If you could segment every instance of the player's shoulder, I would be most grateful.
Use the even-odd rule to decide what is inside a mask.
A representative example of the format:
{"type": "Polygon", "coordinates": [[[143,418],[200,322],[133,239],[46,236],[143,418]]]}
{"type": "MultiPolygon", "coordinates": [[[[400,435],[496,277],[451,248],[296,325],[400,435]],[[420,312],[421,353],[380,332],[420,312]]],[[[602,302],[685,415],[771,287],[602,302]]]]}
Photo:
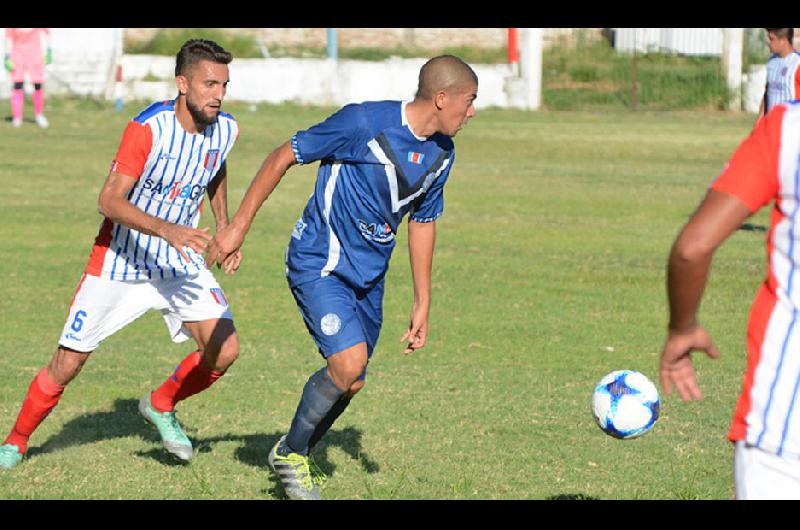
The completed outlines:
{"type": "Polygon", "coordinates": [[[174,112],[174,100],[168,100],[164,101],[158,101],[153,103],[133,118],[133,121],[144,124],[149,120],[165,112],[174,112]]]}
{"type": "Polygon", "coordinates": [[[356,119],[361,119],[374,126],[383,127],[393,126],[399,119],[401,102],[390,100],[383,100],[381,101],[367,101],[345,105],[342,110],[352,115],[356,119]]]}
{"type": "Polygon", "coordinates": [[[222,111],[220,111],[217,119],[221,119],[229,121],[235,123],[239,124],[238,123],[236,119],[232,114],[222,111]]]}

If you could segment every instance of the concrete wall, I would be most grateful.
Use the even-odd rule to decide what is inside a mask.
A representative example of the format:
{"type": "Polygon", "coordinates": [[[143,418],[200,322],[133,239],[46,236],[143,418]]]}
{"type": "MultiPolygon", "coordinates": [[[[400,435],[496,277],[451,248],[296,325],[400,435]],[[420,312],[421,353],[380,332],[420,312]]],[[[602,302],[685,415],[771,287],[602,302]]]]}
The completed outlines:
{"type": "MultiPolygon", "coordinates": [[[[230,65],[231,81],[228,88],[228,100],[235,101],[279,103],[292,102],[303,104],[338,105],[369,100],[414,98],[419,70],[427,59],[391,59],[383,62],[318,59],[298,59],[276,58],[272,59],[236,59],[230,65]]],[[[174,59],[169,57],[138,55],[124,55],[121,61],[124,81],[123,100],[173,98],[176,91],[174,83],[174,59]],[[166,79],[163,81],[141,81],[145,77],[166,79]]],[[[509,97],[505,90],[505,78],[514,74],[510,65],[473,65],[479,79],[479,94],[476,104],[477,108],[493,106],[509,107],[509,97]]]]}
{"type": "MultiPolygon", "coordinates": [[[[436,51],[446,46],[469,46],[481,48],[498,48],[507,46],[507,28],[337,28],[337,44],[343,48],[366,47],[410,47],[436,51]]],[[[252,35],[265,44],[267,48],[271,45],[316,47],[326,47],[326,28],[226,28],[231,31],[252,35]]],[[[600,39],[602,35],[601,28],[544,28],[543,37],[546,45],[563,36],[572,36],[576,33],[600,39]]],[[[125,28],[125,39],[126,43],[137,43],[151,39],[161,28],[125,28]]]]}

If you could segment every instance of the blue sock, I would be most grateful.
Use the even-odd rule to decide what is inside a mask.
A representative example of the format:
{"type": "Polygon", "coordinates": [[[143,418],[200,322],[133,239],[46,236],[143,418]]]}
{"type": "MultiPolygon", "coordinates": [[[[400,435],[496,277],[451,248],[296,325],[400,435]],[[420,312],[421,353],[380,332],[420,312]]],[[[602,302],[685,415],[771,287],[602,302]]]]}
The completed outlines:
{"type": "Polygon", "coordinates": [[[343,394],[344,390],[338,389],[328,374],[326,366],[313,374],[305,384],[300,402],[298,406],[289,431],[284,442],[277,452],[283,455],[292,452],[307,455],[309,450],[309,441],[320,423],[343,394]]]}
{"type": "Polygon", "coordinates": [[[317,426],[308,444],[310,452],[314,447],[348,406],[352,398],[346,394],[343,394],[317,426]]]}

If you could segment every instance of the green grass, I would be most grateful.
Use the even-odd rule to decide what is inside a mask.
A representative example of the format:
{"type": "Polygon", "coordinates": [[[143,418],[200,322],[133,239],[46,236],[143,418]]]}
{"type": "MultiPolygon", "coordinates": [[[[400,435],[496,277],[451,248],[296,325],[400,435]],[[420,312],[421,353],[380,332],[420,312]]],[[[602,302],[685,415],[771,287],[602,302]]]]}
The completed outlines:
{"type": "Polygon", "coordinates": [[[125,44],[125,52],[132,54],[147,54],[164,55],[173,57],[185,42],[190,39],[206,39],[215,41],[235,57],[242,58],[261,58],[262,54],[256,38],[250,35],[214,28],[171,28],[159,30],[152,38],[145,41],[125,44]]]}
{"type": "MultiPolygon", "coordinates": [[[[547,48],[543,55],[543,104],[551,110],[574,110],[632,108],[633,102],[634,56],[628,53],[617,53],[606,40],[587,42],[578,47],[563,38],[559,43],[547,48]]],[[[646,53],[635,56],[635,73],[637,92],[637,109],[658,110],[672,110],[697,108],[724,109],[730,97],[721,71],[719,58],[683,56],[659,53],[646,53]]]]}
{"type": "MultiPolygon", "coordinates": [[[[732,497],[731,447],[725,436],[745,365],[745,325],[751,300],[764,273],[763,232],[738,232],[719,251],[700,316],[722,351],[721,360],[695,359],[705,400],[685,405],[676,397],[662,397],[662,417],[651,434],[623,442],[604,435],[593,423],[588,403],[595,382],[612,369],[638,369],[654,379],[666,325],[665,260],[672,241],[727,158],[752,126],[752,116],[711,112],[524,112],[483,109],[457,139],[458,158],[446,191],[446,213],[439,222],[429,344],[424,350],[404,357],[400,342],[413,300],[404,227],[401,231],[387,280],[383,331],[370,367],[367,386],[318,447],[317,461],[331,477],[322,493],[328,499],[724,499],[732,497]]],[[[191,347],[171,344],[160,316],[151,312],[103,343],[31,440],[30,459],[10,473],[0,473],[0,499],[281,499],[283,491],[269,475],[266,460],[270,447],[288,427],[304,381],[321,363],[284,281],[282,252],[312,188],[316,166],[293,168],[258,215],[244,248],[245,261],[237,276],[217,275],[232,304],[241,341],[241,358],[212,389],[179,405],[179,416],[201,452],[190,466],[175,464],[165,456],[153,428],[136,415],[136,400],[167,377],[191,347]]],[[[101,219],[95,202],[126,121],[145,104],[127,105],[121,114],[82,101],[48,101],[51,128],[42,132],[28,121],[20,131],[0,122],[0,179],[6,186],[0,198],[0,277],[4,278],[0,325],[0,436],[11,427],[31,379],[54,351],[67,309],[101,219]]],[[[233,103],[225,108],[240,120],[243,133],[229,160],[229,199],[233,211],[262,160],[271,149],[335,109],[261,105],[256,113],[233,103]]],[[[767,224],[764,212],[750,222],[767,224]]],[[[214,225],[207,213],[200,225],[214,225]]]]}

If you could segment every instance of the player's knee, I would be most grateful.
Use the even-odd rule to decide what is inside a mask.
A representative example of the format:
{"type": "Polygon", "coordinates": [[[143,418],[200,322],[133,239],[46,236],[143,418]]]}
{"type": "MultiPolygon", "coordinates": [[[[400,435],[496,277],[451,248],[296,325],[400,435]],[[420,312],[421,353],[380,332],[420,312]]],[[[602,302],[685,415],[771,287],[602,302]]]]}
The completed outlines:
{"type": "MultiPolygon", "coordinates": [[[[331,375],[335,385],[341,389],[349,389],[353,386],[359,384],[359,378],[363,372],[366,366],[366,362],[359,359],[353,359],[346,362],[340,362],[333,366],[329,364],[331,375]]],[[[363,386],[363,381],[359,389],[363,386]]]]}
{"type": "Polygon", "coordinates": [[[48,373],[53,381],[61,385],[66,385],[79,374],[90,354],[78,352],[60,347],[48,365],[48,373]]]}
{"type": "Polygon", "coordinates": [[[347,393],[351,398],[361,390],[365,387],[365,380],[361,379],[357,379],[349,388],[347,393]]]}
{"type": "Polygon", "coordinates": [[[233,334],[222,344],[214,361],[214,369],[218,371],[225,371],[238,359],[239,353],[239,344],[237,336],[233,334]]]}

